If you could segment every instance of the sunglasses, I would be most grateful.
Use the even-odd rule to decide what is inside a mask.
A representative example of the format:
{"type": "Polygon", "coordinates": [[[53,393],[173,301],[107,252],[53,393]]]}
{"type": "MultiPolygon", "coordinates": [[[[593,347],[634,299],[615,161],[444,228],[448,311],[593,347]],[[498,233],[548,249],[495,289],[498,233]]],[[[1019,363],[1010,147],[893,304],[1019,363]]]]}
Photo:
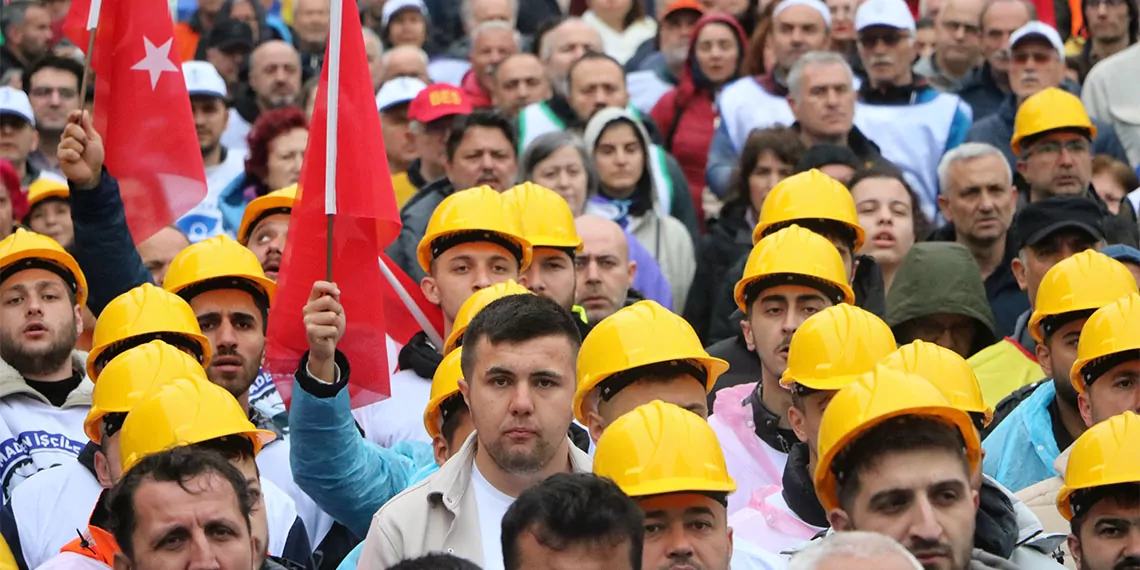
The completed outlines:
{"type": "Polygon", "coordinates": [[[1059,57],[1056,53],[1042,52],[1021,52],[1011,54],[1011,58],[1015,63],[1024,64],[1032,61],[1037,64],[1045,64],[1055,60],[1059,57]]]}
{"type": "Polygon", "coordinates": [[[884,43],[887,47],[894,47],[909,36],[898,32],[886,32],[884,33],[873,33],[863,34],[859,36],[858,40],[861,46],[866,49],[870,49],[876,47],[880,42],[884,43]]]}

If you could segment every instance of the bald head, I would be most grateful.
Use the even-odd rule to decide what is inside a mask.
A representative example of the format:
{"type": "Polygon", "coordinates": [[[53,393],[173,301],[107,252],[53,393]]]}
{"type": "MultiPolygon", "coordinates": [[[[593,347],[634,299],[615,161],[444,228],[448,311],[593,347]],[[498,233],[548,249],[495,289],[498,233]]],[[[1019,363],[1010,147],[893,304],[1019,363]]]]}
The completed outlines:
{"type": "Polygon", "coordinates": [[[386,52],[383,57],[384,77],[385,82],[397,77],[412,77],[420,80],[427,84],[431,83],[428,73],[429,57],[424,50],[416,46],[406,45],[399,45],[386,52]]]}
{"type": "Polygon", "coordinates": [[[171,225],[160,230],[155,234],[137,246],[138,252],[144,264],[151,273],[155,284],[161,287],[170,264],[177,255],[191,244],[186,236],[178,229],[171,225]]]}
{"type": "Polygon", "coordinates": [[[549,78],[560,91],[565,84],[571,65],[588,52],[603,52],[602,38],[596,30],[579,18],[570,18],[548,32],[543,40],[541,58],[549,78]]]}
{"type": "Polygon", "coordinates": [[[613,221],[594,215],[583,215],[576,219],[576,230],[583,240],[583,251],[575,258],[577,282],[576,302],[586,309],[589,322],[596,323],[623,307],[636,272],[636,262],[630,261],[629,241],[625,231],[613,221]]]}
{"type": "Polygon", "coordinates": [[[383,48],[381,39],[374,31],[369,28],[363,28],[364,45],[374,92],[378,91],[384,79],[383,56],[383,48]]]}
{"type": "Polygon", "coordinates": [[[527,53],[517,53],[506,58],[497,67],[495,71],[493,97],[495,105],[509,117],[513,117],[526,105],[547,100],[553,95],[549,80],[546,76],[540,61],[535,55],[527,53]]]}
{"type": "Polygon", "coordinates": [[[280,40],[270,40],[258,46],[251,54],[249,75],[251,88],[256,95],[258,104],[262,109],[275,108],[296,104],[301,85],[301,67],[299,54],[293,46],[280,40]]]}

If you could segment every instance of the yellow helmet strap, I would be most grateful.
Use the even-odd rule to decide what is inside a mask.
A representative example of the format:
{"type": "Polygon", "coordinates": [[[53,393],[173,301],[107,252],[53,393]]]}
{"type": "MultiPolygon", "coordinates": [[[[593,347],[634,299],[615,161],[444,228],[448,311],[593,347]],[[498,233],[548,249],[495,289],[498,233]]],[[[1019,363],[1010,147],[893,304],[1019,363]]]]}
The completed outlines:
{"type": "Polygon", "coordinates": [[[611,400],[616,394],[633,383],[643,379],[664,379],[687,375],[699,382],[702,389],[706,386],[708,377],[707,370],[689,360],[672,360],[665,362],[653,363],[622,371],[610,376],[598,384],[601,400],[607,402],[611,400]]]}
{"type": "Polygon", "coordinates": [[[431,256],[433,260],[449,249],[463,244],[479,242],[487,242],[504,248],[514,256],[521,269],[524,257],[522,249],[516,242],[507,239],[497,232],[476,230],[449,233],[433,240],[431,244],[431,256]]]}
{"type": "Polygon", "coordinates": [[[27,270],[34,269],[40,269],[52,272],[60,277],[71,290],[74,295],[78,290],[78,284],[75,276],[71,272],[57,264],[47,260],[39,258],[25,258],[12,263],[0,270],[0,284],[17,273],[27,270]]]}

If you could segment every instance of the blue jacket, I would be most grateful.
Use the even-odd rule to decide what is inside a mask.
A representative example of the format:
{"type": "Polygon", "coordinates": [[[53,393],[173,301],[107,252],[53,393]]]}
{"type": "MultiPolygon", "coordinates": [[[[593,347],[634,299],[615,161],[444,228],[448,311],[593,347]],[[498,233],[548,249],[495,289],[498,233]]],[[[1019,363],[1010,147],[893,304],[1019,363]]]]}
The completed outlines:
{"type": "Polygon", "coordinates": [[[962,79],[960,88],[957,94],[972,107],[974,121],[977,122],[997,112],[1006,96],[1005,92],[994,81],[989,61],[978,67],[974,68],[962,79]]]}
{"type": "Polygon", "coordinates": [[[150,271],[146,267],[137,251],[128,226],[118,183],[104,168],[96,188],[89,190],[78,189],[74,184],[70,184],[69,200],[74,231],[74,243],[72,253],[86,277],[89,289],[87,305],[94,315],[98,316],[107,303],[126,291],[143,284],[152,282],[150,271]]]}
{"type": "Polygon", "coordinates": [[[728,191],[733,172],[736,167],[738,160],[737,152],[733,145],[725,123],[721,122],[715,132],[711,142],[706,170],[706,183],[710,190],[719,198],[724,199],[728,191]]]}
{"type": "MultiPolygon", "coordinates": [[[[975,123],[966,134],[966,142],[979,142],[991,144],[1003,152],[1011,168],[1016,168],[1017,160],[1010,145],[1010,141],[1013,135],[1014,125],[1017,110],[1016,96],[1011,94],[1006,97],[997,112],[975,123]]],[[[1097,133],[1092,142],[1092,155],[1107,154],[1129,165],[1127,154],[1117,136],[1113,126],[1093,118],[1092,122],[1097,129],[1097,133]]]]}
{"type": "Polygon", "coordinates": [[[388,500],[425,476],[435,464],[432,446],[419,442],[401,442],[390,448],[384,448],[362,437],[352,416],[347,386],[350,372],[348,359],[338,351],[335,359],[340,375],[336,384],[323,384],[307,373],[308,353],[303,356],[296,373],[289,419],[291,444],[290,463],[295,483],[323,510],[358,536],[366,536],[373,515],[388,500]]]}
{"type": "Polygon", "coordinates": [[[983,472],[990,476],[1015,493],[1038,482],[1058,475],[1053,464],[1061,452],[1053,434],[1052,421],[1048,408],[1056,396],[1053,381],[1045,381],[1027,398],[1014,409],[983,442],[984,451],[983,472]]]}

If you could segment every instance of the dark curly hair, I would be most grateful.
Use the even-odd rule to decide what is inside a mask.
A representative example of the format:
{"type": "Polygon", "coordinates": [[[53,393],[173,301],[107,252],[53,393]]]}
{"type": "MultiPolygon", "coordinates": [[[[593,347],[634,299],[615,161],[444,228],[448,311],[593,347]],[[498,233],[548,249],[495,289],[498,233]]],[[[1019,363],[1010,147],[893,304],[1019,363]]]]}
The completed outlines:
{"type": "MultiPolygon", "coordinates": [[[[268,161],[270,150],[270,146],[275,139],[295,129],[308,129],[308,123],[303,113],[299,108],[291,106],[283,108],[263,111],[253,125],[248,136],[249,156],[246,160],[245,167],[246,174],[263,187],[268,174],[268,161]]],[[[274,189],[267,189],[258,194],[263,194],[274,189]]]]}
{"type": "Polygon", "coordinates": [[[794,168],[806,150],[801,140],[793,129],[781,126],[769,127],[771,128],[753,130],[748,137],[728,188],[725,198],[725,203],[750,203],[749,179],[765,151],[772,153],[782,162],[794,168]]]}

